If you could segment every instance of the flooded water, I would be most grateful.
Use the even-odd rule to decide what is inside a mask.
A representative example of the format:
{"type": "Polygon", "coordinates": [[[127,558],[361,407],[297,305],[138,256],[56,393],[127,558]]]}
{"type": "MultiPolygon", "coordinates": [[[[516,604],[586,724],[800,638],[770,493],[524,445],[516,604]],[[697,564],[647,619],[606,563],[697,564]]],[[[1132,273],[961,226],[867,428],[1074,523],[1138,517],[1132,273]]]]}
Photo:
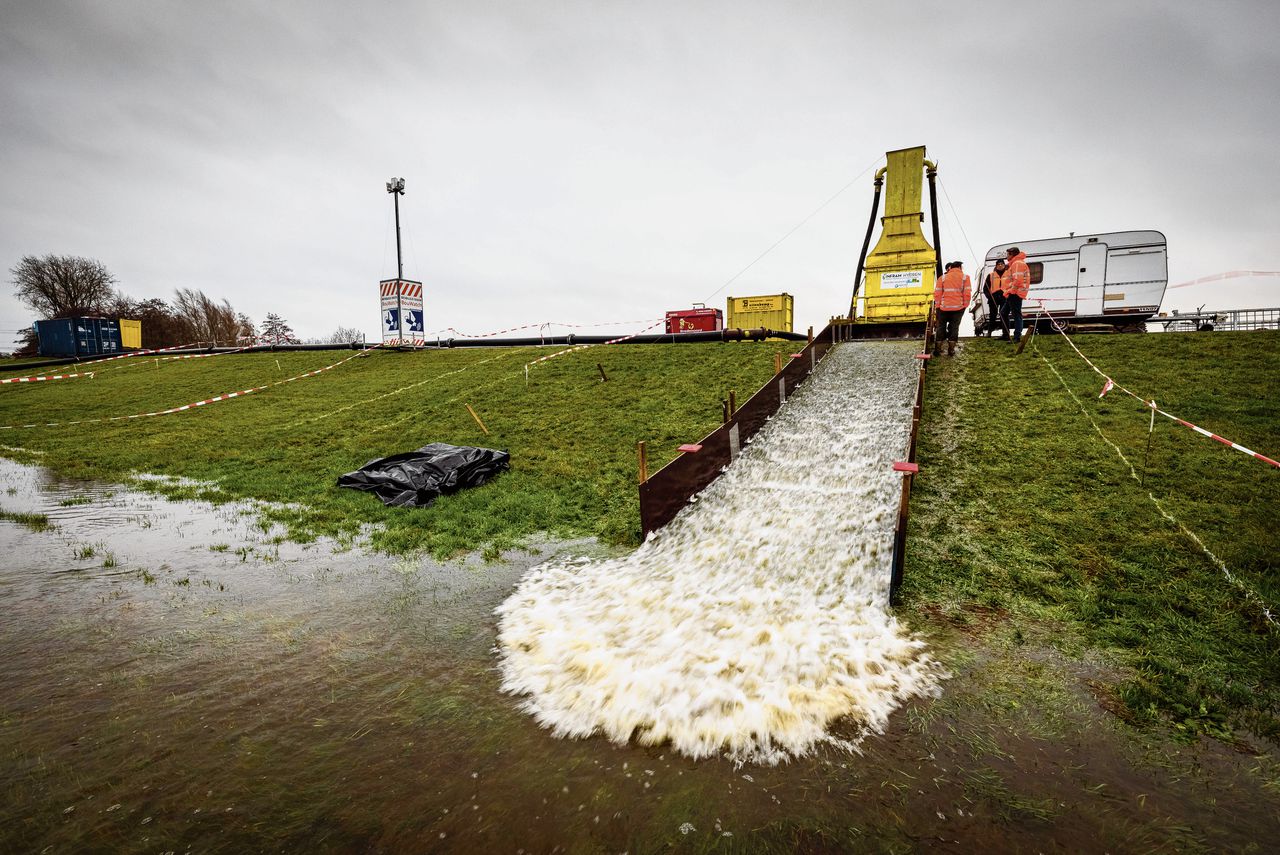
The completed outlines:
{"type": "MultiPolygon", "coordinates": [[[[38,468],[0,464],[0,851],[10,852],[422,852],[934,850],[1079,851],[1122,832],[1140,849],[1207,836],[1230,847],[1252,839],[1267,812],[1250,789],[1170,783],[1121,762],[1122,746],[1090,713],[1056,742],[1021,735],[987,707],[971,715],[925,698],[873,719],[885,732],[863,738],[857,754],[819,740],[788,764],[737,764],[721,751],[694,761],[671,746],[556,738],[502,691],[496,612],[532,567],[617,567],[620,556],[589,542],[544,544],[538,551],[509,553],[498,563],[389,558],[333,543],[292,544],[258,525],[252,507],[173,502],[116,486],[69,482],[38,468]],[[1214,794],[1244,806],[1228,824],[1216,816],[1214,794]],[[45,514],[51,527],[41,530],[21,514],[45,514]],[[1160,814],[1135,814],[1137,794],[1160,814]]],[[[770,559],[779,579],[809,579],[811,588],[849,584],[853,598],[817,600],[837,618],[874,619],[876,643],[906,645],[904,662],[921,662],[907,634],[885,622],[882,590],[857,580],[878,575],[886,544],[883,531],[855,543],[847,563],[781,552],[770,559]]],[[[771,502],[754,521],[762,536],[788,525],[791,497],[821,492],[809,506],[855,501],[854,483],[795,483],[779,476],[761,486],[771,502]]],[[[829,660],[848,672],[857,657],[804,623],[804,609],[791,612],[814,645],[810,668],[829,660]]],[[[855,704],[823,730],[839,741],[859,740],[873,717],[855,704]]],[[[795,592],[783,584],[745,578],[781,610],[795,592]]],[[[953,699],[983,673],[980,660],[946,686],[953,699]]],[[[802,444],[798,435],[758,444],[764,458],[802,444]]],[[[1210,760],[1247,783],[1249,758],[1210,760]]],[[[820,524],[817,509],[797,515],[795,526],[820,524]]],[[[716,577],[713,598],[733,589],[716,577]]],[[[731,597],[717,607],[738,614],[731,597]]]]}
{"type": "Polygon", "coordinates": [[[670,743],[676,751],[696,759],[724,751],[735,759],[775,764],[834,740],[828,724],[846,718],[868,732],[882,732],[890,714],[907,698],[937,694],[941,668],[888,611],[888,590],[901,475],[892,470],[893,461],[905,459],[917,373],[914,342],[851,345],[836,349],[722,477],[701,494],[696,503],[631,555],[603,562],[548,562],[529,575],[499,611],[505,689],[528,697],[523,706],[559,736],[605,735],[616,742],[670,743]]]}

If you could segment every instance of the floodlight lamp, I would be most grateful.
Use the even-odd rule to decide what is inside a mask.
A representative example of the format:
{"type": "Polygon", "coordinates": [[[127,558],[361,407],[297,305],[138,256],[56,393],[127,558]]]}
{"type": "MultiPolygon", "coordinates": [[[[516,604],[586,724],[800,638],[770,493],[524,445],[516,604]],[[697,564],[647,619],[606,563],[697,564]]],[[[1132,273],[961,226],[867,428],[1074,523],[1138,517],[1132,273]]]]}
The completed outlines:
{"type": "Polygon", "coordinates": [[[405,180],[402,178],[394,178],[390,181],[386,183],[387,193],[394,193],[403,194],[405,191],[405,180]]]}

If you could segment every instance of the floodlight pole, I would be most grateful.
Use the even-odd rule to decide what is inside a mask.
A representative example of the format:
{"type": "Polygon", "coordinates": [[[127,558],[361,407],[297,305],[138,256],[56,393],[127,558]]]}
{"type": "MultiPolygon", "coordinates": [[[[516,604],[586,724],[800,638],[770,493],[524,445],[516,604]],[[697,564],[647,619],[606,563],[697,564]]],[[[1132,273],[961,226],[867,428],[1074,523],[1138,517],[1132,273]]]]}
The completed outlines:
{"type": "Polygon", "coordinates": [[[405,183],[403,178],[393,178],[387,185],[387,191],[393,196],[395,212],[397,251],[398,279],[403,280],[403,271],[401,247],[401,237],[398,207],[398,197],[405,193],[405,183]]]}

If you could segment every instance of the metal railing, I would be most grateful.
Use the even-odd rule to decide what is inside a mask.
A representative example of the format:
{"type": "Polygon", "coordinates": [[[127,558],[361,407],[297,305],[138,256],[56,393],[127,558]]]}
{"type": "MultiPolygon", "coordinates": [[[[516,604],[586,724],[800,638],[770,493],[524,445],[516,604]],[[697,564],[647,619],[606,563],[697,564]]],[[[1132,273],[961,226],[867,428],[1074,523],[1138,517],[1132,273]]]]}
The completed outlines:
{"type": "Polygon", "coordinates": [[[1191,313],[1181,313],[1174,309],[1169,315],[1150,318],[1146,323],[1161,325],[1165,331],[1209,331],[1213,330],[1240,331],[1263,329],[1280,329],[1280,308],[1251,308],[1211,311],[1198,311],[1191,313]]]}

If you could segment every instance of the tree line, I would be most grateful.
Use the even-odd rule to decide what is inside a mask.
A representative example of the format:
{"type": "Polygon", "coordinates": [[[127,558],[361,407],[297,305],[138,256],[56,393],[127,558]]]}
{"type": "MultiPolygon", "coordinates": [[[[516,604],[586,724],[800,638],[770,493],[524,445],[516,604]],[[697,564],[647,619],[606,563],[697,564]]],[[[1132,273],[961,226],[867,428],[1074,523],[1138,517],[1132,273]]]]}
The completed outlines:
{"type": "MultiPolygon", "coordinates": [[[[51,254],[43,256],[25,256],[10,270],[15,296],[41,319],[80,317],[128,318],[141,321],[142,348],[151,349],[200,343],[224,346],[244,345],[260,341],[278,344],[300,342],[289,325],[280,315],[270,312],[259,327],[246,314],[236,311],[227,299],[219,301],[194,288],[176,288],[173,300],[132,298],[117,288],[117,279],[99,260],[51,254]]],[[[361,339],[360,330],[341,326],[322,342],[343,343],[361,339]]],[[[36,352],[36,338],[33,328],[20,332],[18,356],[36,352]]]]}

